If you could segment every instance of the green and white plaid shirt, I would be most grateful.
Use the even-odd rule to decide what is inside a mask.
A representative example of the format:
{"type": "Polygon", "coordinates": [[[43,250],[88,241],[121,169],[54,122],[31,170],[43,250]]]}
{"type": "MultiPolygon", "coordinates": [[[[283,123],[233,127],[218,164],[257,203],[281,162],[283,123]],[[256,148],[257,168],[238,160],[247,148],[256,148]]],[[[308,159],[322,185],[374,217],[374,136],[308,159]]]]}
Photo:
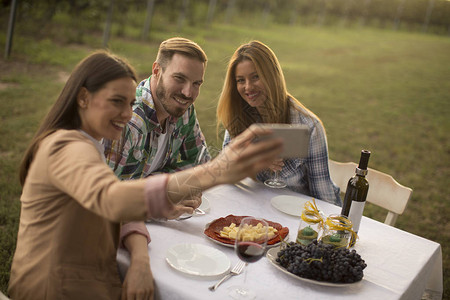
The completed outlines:
{"type": "Polygon", "coordinates": [[[195,110],[192,104],[180,118],[169,117],[167,121],[168,143],[166,152],[162,157],[162,162],[156,162],[154,161],[158,148],[158,139],[163,130],[157,120],[155,107],[150,89],[150,77],[139,84],[136,91],[136,101],[133,107],[133,114],[132,118],[124,129],[123,141],[120,142],[121,148],[115,154],[116,141],[112,142],[107,140],[103,142],[105,146],[105,153],[107,153],[107,161],[110,166],[118,177],[123,180],[147,177],[152,173],[169,173],[195,166],[195,164],[198,153],[204,146],[206,149],[206,153],[200,163],[210,160],[210,156],[206,146],[206,142],[197,120],[195,110]],[[151,171],[151,164],[156,163],[160,166],[155,170],[151,171]]]}

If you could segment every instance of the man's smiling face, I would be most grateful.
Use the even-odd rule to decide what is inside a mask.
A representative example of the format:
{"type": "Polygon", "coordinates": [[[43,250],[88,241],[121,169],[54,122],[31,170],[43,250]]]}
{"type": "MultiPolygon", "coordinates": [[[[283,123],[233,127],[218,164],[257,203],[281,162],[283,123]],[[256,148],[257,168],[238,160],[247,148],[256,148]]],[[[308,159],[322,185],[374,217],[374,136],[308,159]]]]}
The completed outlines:
{"type": "Polygon", "coordinates": [[[198,96],[200,92],[200,86],[202,85],[205,68],[205,64],[201,62],[197,59],[176,53],[168,63],[164,71],[160,65],[158,65],[154,68],[153,75],[158,77],[157,78],[156,88],[154,98],[155,103],[162,107],[168,115],[175,117],[179,117],[183,115],[188,108],[195,100],[198,96]]]}

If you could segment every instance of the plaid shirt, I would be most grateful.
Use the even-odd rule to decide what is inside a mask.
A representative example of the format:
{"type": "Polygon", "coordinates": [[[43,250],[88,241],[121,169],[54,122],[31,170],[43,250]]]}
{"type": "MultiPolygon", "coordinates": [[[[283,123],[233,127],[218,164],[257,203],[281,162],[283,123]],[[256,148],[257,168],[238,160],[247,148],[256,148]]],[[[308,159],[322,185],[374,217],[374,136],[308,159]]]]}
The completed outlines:
{"type": "MultiPolygon", "coordinates": [[[[283,179],[287,184],[288,188],[296,192],[304,194],[341,206],[340,189],[332,182],[329,171],[328,160],[328,152],[327,141],[324,129],[319,121],[315,118],[306,116],[303,110],[291,101],[291,104],[297,107],[291,107],[290,112],[291,124],[305,124],[310,128],[311,134],[308,157],[302,159],[298,158],[284,159],[284,166],[279,173],[279,177],[283,179]]],[[[257,174],[257,179],[263,182],[273,176],[273,172],[269,170],[264,170],[257,174]]],[[[230,142],[231,138],[227,130],[224,137],[223,148],[230,142]]]]}
{"type": "MultiPolygon", "coordinates": [[[[151,166],[154,161],[158,148],[158,138],[162,132],[162,128],[158,122],[155,108],[150,88],[150,77],[139,84],[136,91],[136,101],[133,107],[133,115],[125,129],[123,147],[118,156],[114,154],[115,142],[108,141],[104,141],[105,149],[106,153],[110,153],[107,157],[107,162],[120,179],[135,179],[149,176],[151,166]]],[[[208,161],[210,157],[204,136],[200,128],[193,105],[192,104],[180,118],[169,117],[166,122],[168,122],[167,131],[169,133],[167,149],[160,167],[151,173],[167,173],[189,168],[195,165],[197,156],[202,147],[206,148],[205,155],[202,159],[201,163],[208,161]]]]}

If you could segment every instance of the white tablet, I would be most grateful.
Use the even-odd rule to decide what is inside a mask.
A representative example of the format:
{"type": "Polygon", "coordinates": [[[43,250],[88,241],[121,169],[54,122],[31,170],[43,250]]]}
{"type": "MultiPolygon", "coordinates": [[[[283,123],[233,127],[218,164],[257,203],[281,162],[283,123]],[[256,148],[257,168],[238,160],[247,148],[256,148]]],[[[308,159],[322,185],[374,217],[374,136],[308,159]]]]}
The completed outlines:
{"type": "Polygon", "coordinates": [[[284,149],[280,156],[282,158],[304,158],[308,156],[310,137],[310,131],[308,125],[298,124],[258,124],[258,126],[271,129],[274,133],[262,139],[274,137],[278,138],[282,138],[284,142],[284,149]]]}

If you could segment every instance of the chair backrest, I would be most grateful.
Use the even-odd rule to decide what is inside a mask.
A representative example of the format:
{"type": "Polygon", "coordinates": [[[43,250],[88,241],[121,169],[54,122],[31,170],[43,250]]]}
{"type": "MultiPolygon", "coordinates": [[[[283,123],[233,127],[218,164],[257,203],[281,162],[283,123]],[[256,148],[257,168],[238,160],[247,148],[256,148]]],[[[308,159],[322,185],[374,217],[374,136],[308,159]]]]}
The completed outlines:
{"type": "Polygon", "coordinates": [[[0,291],[0,300],[10,300],[10,298],[9,298],[0,291]]]}
{"type": "MultiPolygon", "coordinates": [[[[406,207],[412,193],[412,189],[399,184],[392,176],[370,168],[368,168],[367,180],[369,181],[369,189],[366,201],[388,210],[388,213],[384,223],[385,223],[394,227],[397,217],[403,213],[406,207]]],[[[336,185],[340,187],[341,191],[345,193],[349,179],[354,176],[357,164],[352,162],[342,163],[329,159],[329,166],[331,178],[336,185]]]]}

